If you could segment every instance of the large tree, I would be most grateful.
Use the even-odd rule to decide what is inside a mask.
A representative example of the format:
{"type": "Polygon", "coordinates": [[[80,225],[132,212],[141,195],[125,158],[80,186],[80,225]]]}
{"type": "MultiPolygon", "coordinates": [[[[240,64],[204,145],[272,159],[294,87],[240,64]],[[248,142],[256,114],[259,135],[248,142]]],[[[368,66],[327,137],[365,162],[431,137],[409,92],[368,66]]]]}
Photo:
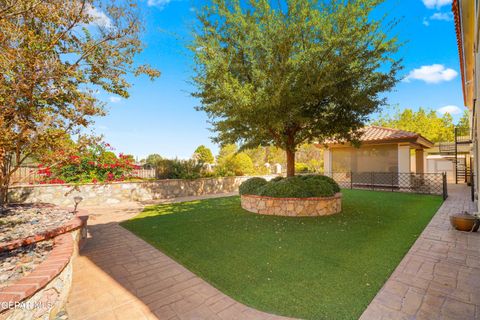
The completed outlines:
{"type": "Polygon", "coordinates": [[[146,65],[136,65],[133,58],[143,50],[139,36],[143,27],[134,1],[67,0],[0,0],[0,205],[7,200],[7,190],[10,177],[27,158],[41,156],[47,152],[63,156],[62,142],[68,141],[70,136],[76,136],[91,123],[93,117],[105,115],[104,104],[98,100],[97,91],[127,97],[130,84],[125,77],[129,74],[146,74],[153,79],[160,73],[146,65]]]}
{"type": "Polygon", "coordinates": [[[196,66],[194,80],[198,89],[193,95],[201,99],[201,105],[197,108],[207,113],[217,134],[213,141],[224,143],[239,143],[242,148],[254,148],[260,145],[274,145],[286,151],[288,177],[294,175],[295,153],[299,145],[313,141],[320,142],[330,138],[354,141],[358,136],[357,131],[369,120],[369,115],[385,103],[382,93],[392,88],[398,80],[397,74],[401,67],[400,60],[395,57],[399,44],[397,39],[387,34],[393,25],[383,19],[377,20],[371,13],[383,0],[286,0],[282,1],[252,0],[244,2],[239,0],[211,0],[210,4],[198,12],[198,23],[194,30],[194,39],[191,47],[195,57],[196,66]]]}

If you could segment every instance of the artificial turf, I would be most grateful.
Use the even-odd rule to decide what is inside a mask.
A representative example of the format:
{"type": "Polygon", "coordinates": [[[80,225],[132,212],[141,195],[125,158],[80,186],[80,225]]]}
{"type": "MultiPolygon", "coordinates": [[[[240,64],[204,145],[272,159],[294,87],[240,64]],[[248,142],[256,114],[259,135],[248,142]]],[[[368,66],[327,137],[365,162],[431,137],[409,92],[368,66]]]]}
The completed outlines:
{"type": "Polygon", "coordinates": [[[162,251],[231,297],[247,305],[269,313],[306,319],[357,319],[401,260],[442,203],[441,197],[422,195],[354,190],[343,190],[343,212],[329,217],[301,218],[264,216],[247,212],[241,208],[239,196],[160,205],[148,207],[133,219],[123,222],[123,226],[162,251]]]}

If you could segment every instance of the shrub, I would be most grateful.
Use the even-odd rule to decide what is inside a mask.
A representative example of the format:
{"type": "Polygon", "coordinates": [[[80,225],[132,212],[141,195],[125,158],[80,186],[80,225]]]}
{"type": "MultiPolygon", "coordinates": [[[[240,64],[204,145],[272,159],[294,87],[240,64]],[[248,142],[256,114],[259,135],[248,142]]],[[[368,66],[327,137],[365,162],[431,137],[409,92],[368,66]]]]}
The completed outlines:
{"type": "Polygon", "coordinates": [[[192,159],[188,160],[172,159],[164,159],[157,164],[156,172],[157,178],[166,179],[195,179],[203,177],[203,163],[198,162],[192,159]]]}
{"type": "Polygon", "coordinates": [[[270,180],[272,182],[276,182],[280,181],[284,179],[282,176],[278,176],[270,180]]]}
{"type": "Polygon", "coordinates": [[[311,176],[299,176],[284,178],[278,177],[267,182],[260,178],[251,178],[245,182],[255,179],[255,182],[251,182],[251,185],[241,186],[240,194],[250,194],[281,198],[297,198],[320,197],[328,197],[333,195],[340,190],[337,183],[330,178],[322,176],[313,175],[311,176]]]}
{"type": "Polygon", "coordinates": [[[325,181],[331,185],[335,193],[340,192],[340,187],[336,181],[330,177],[322,175],[306,175],[301,177],[308,180],[311,180],[309,179],[325,181]]]}
{"type": "Polygon", "coordinates": [[[65,162],[59,163],[53,166],[39,165],[38,174],[42,176],[45,183],[78,183],[123,181],[130,176],[134,169],[138,169],[133,160],[133,157],[126,155],[120,153],[118,157],[111,151],[111,147],[108,144],[102,143],[92,144],[89,148],[78,154],[70,156],[65,162]]]}
{"type": "Polygon", "coordinates": [[[239,187],[239,192],[241,195],[246,194],[257,194],[259,188],[267,184],[268,182],[263,178],[255,177],[247,180],[242,183],[239,187]]]}
{"type": "Polygon", "coordinates": [[[309,173],[310,171],[310,169],[308,165],[304,163],[295,163],[295,172],[300,173],[309,173]]]}
{"type": "Polygon", "coordinates": [[[253,174],[254,170],[253,162],[249,156],[245,153],[242,152],[237,154],[227,156],[223,159],[218,164],[215,168],[216,173],[220,176],[241,176],[251,174],[253,174]]]}
{"type": "Polygon", "coordinates": [[[264,196],[283,198],[299,198],[312,197],[312,196],[305,187],[305,181],[297,177],[291,177],[275,182],[271,182],[264,186],[259,189],[259,195],[264,196]]]}

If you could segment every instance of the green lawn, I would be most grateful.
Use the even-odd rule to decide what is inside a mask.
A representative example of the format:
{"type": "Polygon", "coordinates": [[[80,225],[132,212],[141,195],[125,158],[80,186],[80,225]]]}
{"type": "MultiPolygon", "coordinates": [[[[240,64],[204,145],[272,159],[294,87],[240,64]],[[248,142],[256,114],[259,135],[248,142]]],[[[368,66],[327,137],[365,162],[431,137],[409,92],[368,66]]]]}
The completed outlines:
{"type": "Polygon", "coordinates": [[[343,190],[343,213],[329,217],[307,218],[294,218],[263,216],[241,210],[239,196],[148,207],[140,214],[122,225],[176,260],[234,299],[260,310],[281,315],[312,319],[357,319],[398,264],[442,203],[441,197],[397,193],[350,190],[343,190]]]}

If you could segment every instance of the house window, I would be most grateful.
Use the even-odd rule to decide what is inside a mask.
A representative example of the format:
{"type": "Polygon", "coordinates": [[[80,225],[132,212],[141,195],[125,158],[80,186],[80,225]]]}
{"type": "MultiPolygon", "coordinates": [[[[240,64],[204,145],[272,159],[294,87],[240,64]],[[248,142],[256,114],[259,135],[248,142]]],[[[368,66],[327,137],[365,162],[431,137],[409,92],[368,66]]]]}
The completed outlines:
{"type": "Polygon", "coordinates": [[[350,171],[357,172],[398,172],[398,145],[387,145],[365,146],[365,145],[358,148],[338,148],[332,150],[332,170],[335,172],[346,172],[350,171]]]}

